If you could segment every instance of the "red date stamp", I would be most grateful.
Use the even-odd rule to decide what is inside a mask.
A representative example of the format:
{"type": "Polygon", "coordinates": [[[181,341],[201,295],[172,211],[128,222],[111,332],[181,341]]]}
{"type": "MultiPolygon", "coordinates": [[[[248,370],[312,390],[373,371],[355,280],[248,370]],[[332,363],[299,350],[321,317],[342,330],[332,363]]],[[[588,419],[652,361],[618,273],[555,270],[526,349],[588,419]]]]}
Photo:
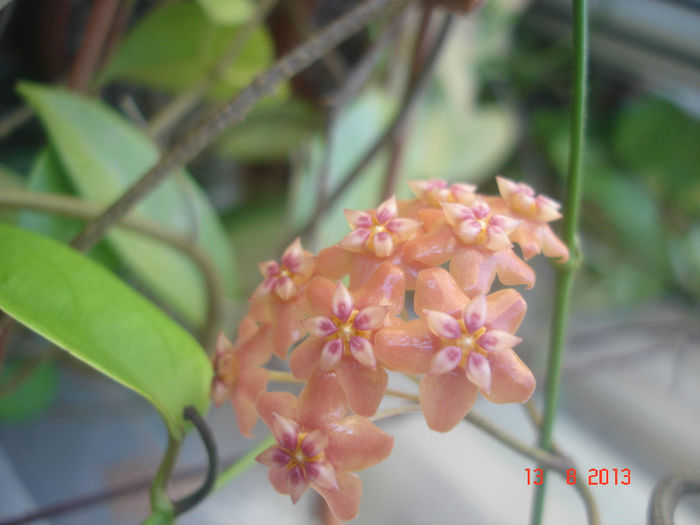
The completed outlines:
{"type": "MultiPolygon", "coordinates": [[[[610,485],[619,486],[631,485],[631,472],[629,468],[624,468],[620,469],[616,468],[589,468],[587,472],[583,474],[584,483],[586,483],[590,486],[606,486],[610,485]]],[[[539,468],[531,469],[526,467],[525,471],[527,485],[542,485],[544,472],[539,468]]],[[[567,469],[565,477],[566,483],[570,485],[576,485],[579,474],[576,469],[567,469]]]]}

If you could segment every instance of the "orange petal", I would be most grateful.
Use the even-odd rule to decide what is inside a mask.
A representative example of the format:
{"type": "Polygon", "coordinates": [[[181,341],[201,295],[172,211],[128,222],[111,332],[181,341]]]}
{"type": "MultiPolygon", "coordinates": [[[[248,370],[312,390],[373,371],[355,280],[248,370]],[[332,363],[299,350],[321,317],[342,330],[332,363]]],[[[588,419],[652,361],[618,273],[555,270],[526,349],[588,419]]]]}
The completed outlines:
{"type": "Polygon", "coordinates": [[[487,357],[491,368],[491,393],[483,393],[488,400],[497,403],[521,403],[527,401],[534,391],[536,384],[533,374],[512,349],[490,352],[487,357]]]}
{"type": "Polygon", "coordinates": [[[345,357],[336,369],[336,374],[341,385],[346,394],[349,406],[355,413],[366,416],[373,415],[382,399],[388,383],[388,375],[384,369],[379,366],[375,369],[369,368],[351,358],[345,357]]]}
{"type": "Polygon", "coordinates": [[[339,520],[347,521],[356,517],[359,511],[359,507],[362,491],[362,483],[358,476],[344,472],[336,472],[336,478],[339,488],[338,490],[327,489],[314,484],[314,489],[323,497],[331,511],[339,520]]]}
{"type": "Polygon", "coordinates": [[[416,290],[414,298],[414,309],[417,313],[426,310],[434,310],[447,313],[453,316],[459,316],[468,302],[468,299],[461,290],[453,277],[445,270],[441,268],[432,268],[420,272],[416,284],[416,290]]]}
{"type": "Polygon", "coordinates": [[[256,329],[255,335],[241,342],[240,336],[236,346],[236,355],[242,368],[253,365],[258,365],[266,363],[271,357],[273,349],[270,330],[270,325],[262,325],[256,329]]]}
{"type": "Polygon", "coordinates": [[[287,418],[293,418],[295,414],[296,397],[290,393],[284,392],[263,392],[258,397],[256,404],[256,408],[260,416],[271,430],[274,425],[274,419],[273,414],[277,414],[282,417],[287,418]]]}
{"type": "Polygon", "coordinates": [[[320,251],[317,258],[315,274],[333,280],[341,279],[350,271],[352,264],[352,253],[337,246],[331,246],[320,251]]]}
{"type": "Polygon", "coordinates": [[[365,253],[361,254],[352,254],[352,264],[348,271],[349,277],[349,290],[355,291],[363,287],[376,270],[385,260],[379,258],[372,253],[365,253]]]}
{"type": "Polygon", "coordinates": [[[477,387],[468,380],[463,369],[461,368],[449,373],[435,376],[424,376],[419,387],[420,402],[426,422],[431,429],[440,432],[447,432],[456,426],[464,417],[475,402],[477,395],[477,387]]]}
{"type": "Polygon", "coordinates": [[[300,307],[300,301],[295,300],[288,302],[275,301],[273,308],[276,315],[271,324],[271,333],[273,349],[275,354],[282,359],[286,359],[287,352],[291,345],[301,338],[303,331],[300,323],[303,317],[303,314],[300,307]]]}
{"type": "Polygon", "coordinates": [[[315,277],[310,281],[305,290],[305,293],[312,316],[322,316],[329,317],[333,316],[332,307],[333,296],[338,283],[322,277],[315,277]]]}
{"type": "Polygon", "coordinates": [[[388,369],[411,374],[420,374],[428,372],[433,354],[442,346],[439,338],[433,335],[424,319],[417,319],[409,322],[400,320],[395,326],[387,327],[379,331],[375,337],[374,344],[375,355],[388,369]]]}
{"type": "Polygon", "coordinates": [[[238,381],[231,398],[240,432],[248,438],[252,437],[252,431],[258,419],[258,414],[256,408],[256,402],[259,395],[266,390],[269,375],[268,371],[258,366],[255,366],[241,370],[238,381]]]}
{"type": "Polygon", "coordinates": [[[314,370],[319,363],[321,354],[325,341],[314,337],[309,337],[295,348],[290,356],[289,363],[290,369],[295,378],[300,379],[306,379],[310,378],[314,370]]]}
{"type": "Polygon", "coordinates": [[[415,260],[428,266],[439,266],[447,261],[457,246],[457,241],[452,229],[448,224],[427,234],[415,238],[405,244],[405,253],[409,260],[415,260]]]}
{"type": "Polygon", "coordinates": [[[504,289],[490,294],[486,297],[487,307],[487,314],[486,325],[488,329],[501,330],[514,333],[520,325],[525,315],[527,308],[527,304],[521,295],[514,289],[504,289]]]}
{"type": "Polygon", "coordinates": [[[393,447],[393,437],[379,429],[367,418],[356,415],[352,415],[331,426],[329,433],[329,444],[325,451],[327,459],[335,466],[337,470],[353,472],[363,470],[385,459],[390,453],[393,447]]]}
{"type": "Polygon", "coordinates": [[[442,209],[438,207],[439,208],[426,208],[422,209],[417,213],[423,225],[426,232],[432,232],[437,226],[446,226],[446,219],[442,209]]]}
{"type": "Polygon", "coordinates": [[[540,240],[538,235],[536,234],[536,230],[529,221],[523,221],[511,235],[511,239],[520,246],[524,259],[527,260],[536,255],[541,251],[540,240]]]}
{"type": "Polygon", "coordinates": [[[535,275],[534,270],[521,259],[511,250],[504,250],[494,255],[497,257],[497,271],[499,279],[504,285],[527,285],[528,289],[533,287],[535,282],[535,275]]]}
{"type": "Polygon", "coordinates": [[[388,262],[385,262],[378,266],[374,273],[362,288],[356,291],[354,295],[354,307],[361,310],[369,306],[382,305],[390,305],[390,315],[397,315],[403,308],[403,303],[405,294],[404,277],[403,273],[400,268],[388,262]]]}
{"type": "Polygon", "coordinates": [[[559,258],[561,262],[566,262],[569,258],[569,251],[567,247],[554,233],[548,225],[543,225],[541,230],[542,248],[544,255],[548,257],[559,258]]]}
{"type": "Polygon", "coordinates": [[[474,247],[463,247],[453,257],[450,263],[449,270],[454,277],[458,284],[467,296],[472,297],[487,293],[491,286],[496,276],[496,266],[498,259],[497,260],[494,253],[474,247]]]}
{"type": "Polygon", "coordinates": [[[299,396],[296,408],[299,422],[302,426],[307,428],[322,429],[346,415],[346,405],[345,394],[335,374],[331,373],[322,374],[318,373],[313,375],[299,396]]]}

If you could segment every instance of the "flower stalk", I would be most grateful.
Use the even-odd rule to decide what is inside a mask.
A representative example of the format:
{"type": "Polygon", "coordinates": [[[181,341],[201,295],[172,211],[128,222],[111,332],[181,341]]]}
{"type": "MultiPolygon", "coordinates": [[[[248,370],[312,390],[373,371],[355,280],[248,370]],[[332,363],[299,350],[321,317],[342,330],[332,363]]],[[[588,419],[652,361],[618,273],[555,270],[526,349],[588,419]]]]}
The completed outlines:
{"type": "MultiPolygon", "coordinates": [[[[587,85],[588,27],[586,0],[573,0],[573,79],[570,139],[570,149],[562,240],[570,250],[571,258],[569,262],[557,266],[556,291],[552,322],[546,382],[546,398],[540,430],[539,444],[542,449],[551,450],[553,441],[553,428],[559,395],[561,364],[563,354],[572,287],[575,272],[580,263],[581,257],[576,241],[582,187],[587,85]]],[[[546,486],[546,469],[542,484],[536,488],[531,525],[541,525],[543,515],[546,486]]]]}

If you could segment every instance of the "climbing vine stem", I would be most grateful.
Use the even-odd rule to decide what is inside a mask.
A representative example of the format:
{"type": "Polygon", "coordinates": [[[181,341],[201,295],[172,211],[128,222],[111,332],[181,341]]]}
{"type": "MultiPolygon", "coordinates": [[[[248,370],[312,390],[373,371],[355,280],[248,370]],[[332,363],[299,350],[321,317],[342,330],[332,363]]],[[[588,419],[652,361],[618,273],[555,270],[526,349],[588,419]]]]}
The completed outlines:
{"type": "MultiPolygon", "coordinates": [[[[573,0],[573,31],[572,35],[573,51],[573,76],[570,139],[570,149],[564,212],[563,239],[570,251],[571,262],[557,266],[556,293],[551,328],[550,344],[545,389],[545,403],[539,438],[540,449],[551,450],[553,437],[553,428],[559,394],[561,364],[565,341],[567,321],[574,275],[581,258],[576,240],[582,187],[587,85],[588,29],[586,0],[573,0]]],[[[546,471],[542,484],[536,488],[531,524],[540,525],[542,521],[546,489],[546,471]]]]}

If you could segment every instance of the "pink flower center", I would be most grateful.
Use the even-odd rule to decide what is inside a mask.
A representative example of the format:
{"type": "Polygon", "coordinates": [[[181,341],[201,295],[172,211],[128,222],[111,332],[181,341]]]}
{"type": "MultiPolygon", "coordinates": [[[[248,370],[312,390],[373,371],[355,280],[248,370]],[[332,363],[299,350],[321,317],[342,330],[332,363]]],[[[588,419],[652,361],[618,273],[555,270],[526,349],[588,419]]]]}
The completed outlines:
{"type": "Polygon", "coordinates": [[[336,331],[325,338],[329,341],[337,339],[343,341],[344,355],[351,355],[350,348],[350,340],[354,337],[362,337],[369,340],[371,331],[367,330],[359,330],[353,326],[354,321],[359,312],[357,309],[353,309],[348,318],[347,321],[343,322],[337,316],[333,315],[331,320],[336,327],[336,331]]]}
{"type": "Polygon", "coordinates": [[[483,355],[487,355],[487,352],[483,347],[478,344],[478,341],[487,331],[486,327],[482,326],[482,327],[473,332],[469,332],[462,320],[459,321],[462,332],[460,336],[454,339],[450,339],[442,338],[444,346],[454,346],[461,349],[462,356],[459,365],[461,367],[465,367],[469,354],[472,350],[483,355]]]}
{"type": "Polygon", "coordinates": [[[286,466],[287,470],[291,470],[298,466],[305,473],[307,463],[312,462],[322,462],[325,458],[325,452],[321,451],[313,456],[307,456],[302,449],[302,443],[304,439],[309,433],[303,431],[298,433],[296,445],[295,449],[290,449],[286,448],[281,445],[277,446],[286,453],[290,458],[286,466]]]}

